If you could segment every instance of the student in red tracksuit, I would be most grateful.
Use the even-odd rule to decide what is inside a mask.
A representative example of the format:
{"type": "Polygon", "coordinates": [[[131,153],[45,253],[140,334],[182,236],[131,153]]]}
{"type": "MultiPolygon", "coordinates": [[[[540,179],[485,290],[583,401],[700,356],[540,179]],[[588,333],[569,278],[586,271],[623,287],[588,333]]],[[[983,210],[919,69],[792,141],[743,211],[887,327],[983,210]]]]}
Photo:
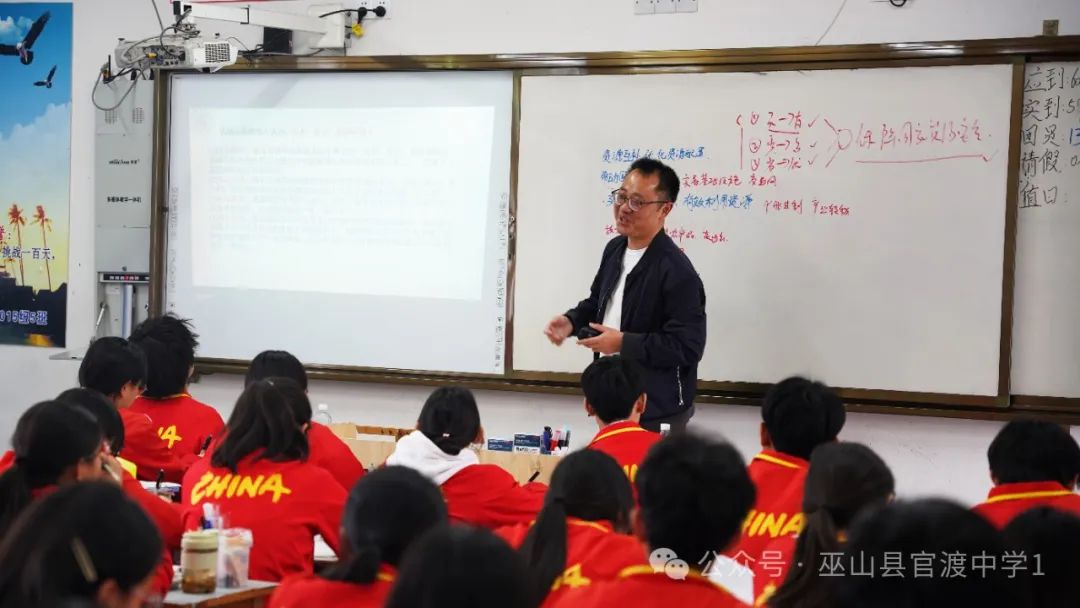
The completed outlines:
{"type": "Polygon", "coordinates": [[[750,463],[749,472],[757,491],[757,500],[744,523],[740,540],[729,552],[736,561],[750,565],[761,559],[766,548],[775,539],[799,533],[805,521],[801,506],[809,456],[814,448],[824,443],[835,441],[845,422],[845,409],[840,399],[824,384],[793,376],[769,388],[762,406],[761,442],[763,449],[750,463]]]}
{"type": "MultiPolygon", "coordinates": [[[[310,448],[309,461],[327,470],[346,490],[351,489],[364,474],[364,467],[345,443],[325,425],[313,421],[306,432],[310,448]]],[[[252,361],[248,369],[245,380],[245,386],[255,381],[271,377],[283,377],[293,379],[306,391],[308,390],[308,376],[301,362],[289,352],[270,350],[258,354],[252,361]]]]}
{"type": "Polygon", "coordinates": [[[496,531],[527,560],[531,581],[531,592],[535,605],[553,605],[558,598],[569,590],[591,583],[615,578],[623,568],[641,563],[645,550],[639,540],[629,534],[631,526],[631,512],[634,506],[630,484],[618,464],[609,455],[593,450],[581,450],[568,455],[559,462],[553,474],[543,507],[533,525],[521,524],[496,531]]]}
{"type": "Polygon", "coordinates": [[[647,398],[641,369],[637,364],[618,355],[599,358],[588,366],[582,375],[581,384],[585,397],[585,408],[588,415],[597,419],[600,429],[587,448],[610,454],[623,469],[632,484],[636,473],[648,450],[660,439],[660,435],[642,428],[639,423],[641,416],[645,410],[647,398]]]}
{"type": "Polygon", "coordinates": [[[135,412],[130,407],[141,394],[146,375],[145,359],[140,351],[121,338],[113,337],[104,337],[94,340],[83,359],[78,374],[80,387],[95,390],[111,399],[123,422],[125,438],[122,458],[134,465],[136,477],[150,481],[156,481],[160,472],[166,481],[179,482],[187,468],[196,458],[195,454],[182,459],[162,442],[153,423],[146,414],[135,412]]]}
{"type": "MultiPolygon", "coordinates": [[[[126,469],[121,472],[121,487],[126,494],[143,508],[153,521],[164,544],[161,560],[156,571],[153,590],[163,596],[169,591],[173,578],[173,567],[172,552],[181,550],[181,537],[183,532],[182,515],[177,505],[165,501],[145,489],[137,479],[126,469]]],[[[84,388],[76,388],[65,391],[58,396],[56,400],[82,407],[93,415],[101,428],[110,454],[115,458],[125,445],[125,430],[118,412],[105,396],[96,391],[84,388]]]]}
{"type": "Polygon", "coordinates": [[[21,414],[12,437],[14,457],[11,465],[0,477],[0,538],[4,538],[6,533],[18,515],[36,499],[55,491],[56,487],[80,481],[106,479],[116,482],[120,466],[105,452],[103,433],[95,418],[83,408],[59,401],[44,401],[33,406],[21,414]]]}
{"type": "Polygon", "coordinates": [[[387,460],[386,464],[407,466],[420,472],[439,486],[447,502],[450,520],[491,528],[531,522],[541,507],[546,486],[538,483],[519,485],[510,473],[495,465],[479,464],[477,454],[467,446],[484,441],[477,403],[471,392],[463,387],[439,388],[431,394],[425,403],[419,417],[417,429],[397,442],[394,451],[387,460]]]}
{"type": "Polygon", "coordinates": [[[6,535],[0,549],[0,606],[20,607],[96,606],[106,608],[126,608],[142,606],[153,594],[150,588],[161,545],[153,526],[145,514],[113,484],[103,482],[69,483],[36,502],[6,535]]]}
{"type": "MultiPolygon", "coordinates": [[[[1018,570],[1009,568],[1010,560],[1004,559],[1007,549],[998,531],[982,518],[960,505],[944,499],[923,499],[912,501],[896,501],[881,508],[869,510],[857,519],[849,531],[847,543],[843,555],[833,556],[818,565],[823,577],[829,577],[833,582],[835,600],[827,605],[831,608],[895,607],[950,608],[960,606],[986,608],[1028,608],[1032,605],[1022,601],[1022,582],[1014,576],[1018,570]]],[[[1035,560],[1029,555],[1025,560],[1011,560],[1020,568],[1035,569],[1035,560]]]]}
{"type": "Polygon", "coordinates": [[[636,515],[635,530],[652,552],[637,565],[626,568],[613,580],[593,583],[567,592],[554,605],[559,608],[641,608],[659,606],[690,606],[708,608],[727,608],[745,606],[728,591],[702,574],[704,566],[736,539],[741,524],[754,500],[754,488],[739,452],[729,444],[699,437],[691,433],[683,433],[662,439],[649,453],[642,465],[636,482],[640,507],[636,515]]]}
{"type": "Polygon", "coordinates": [[[311,574],[314,563],[314,536],[321,535],[336,553],[339,545],[339,527],[347,493],[325,470],[307,461],[308,446],[304,431],[311,418],[311,409],[305,393],[294,381],[284,378],[272,378],[253,383],[245,389],[235,406],[222,439],[209,457],[200,460],[186,474],[182,485],[186,527],[191,530],[199,526],[206,504],[215,504],[220,511],[224,526],[250,529],[254,537],[250,560],[251,579],[276,582],[291,574],[311,574]]]}
{"type": "Polygon", "coordinates": [[[190,322],[168,314],[163,316],[148,319],[135,328],[129,340],[145,355],[147,369],[146,388],[130,407],[132,413],[145,415],[151,420],[162,445],[175,454],[187,466],[200,457],[214,435],[220,432],[224,425],[220,414],[213,408],[194,399],[186,392],[193,369],[197,337],[191,330],[190,322]]]}
{"type": "Polygon", "coordinates": [[[773,608],[789,608],[832,605],[831,578],[818,576],[826,555],[840,553],[843,549],[843,535],[859,513],[887,504],[893,497],[895,484],[891,471],[880,457],[864,445],[847,442],[834,442],[818,446],[811,455],[802,507],[807,522],[800,535],[779,538],[769,545],[761,559],[753,564],[755,606],[769,606],[773,608]]]}
{"type": "Polygon", "coordinates": [[[1080,569],[1080,518],[1074,514],[1047,506],[1031,508],[1011,520],[1003,531],[1006,547],[1015,555],[1038,556],[1038,570],[1032,562],[1029,568],[1019,572],[1017,584],[1023,588],[1027,597],[1020,605],[1032,608],[1057,608],[1077,605],[1076,577],[1080,569]]]}
{"type": "Polygon", "coordinates": [[[523,560],[501,539],[488,530],[464,525],[438,526],[425,534],[407,554],[386,604],[386,608],[535,608],[528,598],[526,569],[523,560]]]}
{"type": "Polygon", "coordinates": [[[308,606],[332,606],[346,608],[382,608],[393,584],[397,570],[407,550],[427,531],[448,522],[445,502],[434,484],[415,471],[404,467],[388,466],[379,469],[366,476],[351,489],[342,522],[343,536],[342,551],[344,558],[328,571],[319,575],[299,575],[286,579],[274,592],[269,601],[268,608],[300,608],[308,606]]]}
{"type": "Polygon", "coordinates": [[[1012,518],[1029,509],[1039,506],[1047,506],[1080,515],[1080,496],[1075,491],[1080,471],[1080,447],[1072,436],[1061,426],[1050,422],[1030,420],[1014,420],[1005,425],[992,442],[988,450],[988,458],[991,478],[994,484],[986,501],[973,509],[1001,530],[1012,518]]]}

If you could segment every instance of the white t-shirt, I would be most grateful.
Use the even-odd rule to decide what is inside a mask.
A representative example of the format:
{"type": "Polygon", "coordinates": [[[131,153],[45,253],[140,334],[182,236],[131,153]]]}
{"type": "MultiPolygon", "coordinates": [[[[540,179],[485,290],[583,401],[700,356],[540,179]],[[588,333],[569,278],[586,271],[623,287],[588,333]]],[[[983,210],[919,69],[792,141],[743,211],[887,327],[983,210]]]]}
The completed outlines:
{"type": "Polygon", "coordinates": [[[626,281],[628,275],[635,267],[643,256],[647,248],[633,250],[628,247],[625,251],[622,263],[622,271],[616,286],[609,299],[604,313],[602,325],[621,330],[622,316],[622,307],[626,281]]]}

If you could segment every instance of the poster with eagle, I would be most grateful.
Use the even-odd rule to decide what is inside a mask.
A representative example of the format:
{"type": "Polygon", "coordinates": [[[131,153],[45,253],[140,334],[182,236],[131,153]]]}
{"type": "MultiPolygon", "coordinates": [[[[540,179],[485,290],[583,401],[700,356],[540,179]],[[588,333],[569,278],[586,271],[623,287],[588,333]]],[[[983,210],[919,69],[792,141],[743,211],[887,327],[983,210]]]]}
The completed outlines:
{"type": "Polygon", "coordinates": [[[0,343],[58,347],[65,346],[68,274],[72,28],[72,6],[70,2],[48,3],[0,3],[0,183],[0,343]]]}

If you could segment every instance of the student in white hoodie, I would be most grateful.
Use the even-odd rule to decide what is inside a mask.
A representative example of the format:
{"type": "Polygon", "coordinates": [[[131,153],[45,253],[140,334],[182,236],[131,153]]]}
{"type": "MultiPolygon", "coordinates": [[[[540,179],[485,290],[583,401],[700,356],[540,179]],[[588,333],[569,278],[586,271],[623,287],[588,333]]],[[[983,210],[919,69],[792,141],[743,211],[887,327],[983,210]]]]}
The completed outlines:
{"type": "Polygon", "coordinates": [[[451,520],[489,528],[532,522],[542,506],[546,485],[537,483],[519,485],[508,472],[495,465],[479,463],[477,455],[469,446],[483,441],[483,431],[475,398],[469,389],[454,387],[436,389],[426,401],[420,414],[416,430],[399,440],[393,453],[387,460],[387,465],[399,465],[415,469],[438,485],[446,501],[451,520]]]}

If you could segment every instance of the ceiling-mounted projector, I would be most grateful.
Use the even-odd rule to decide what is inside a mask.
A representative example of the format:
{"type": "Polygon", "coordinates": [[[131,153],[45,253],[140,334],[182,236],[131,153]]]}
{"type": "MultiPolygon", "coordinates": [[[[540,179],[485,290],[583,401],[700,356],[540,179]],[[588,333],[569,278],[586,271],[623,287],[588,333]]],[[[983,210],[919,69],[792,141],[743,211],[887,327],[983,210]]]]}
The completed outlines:
{"type": "Polygon", "coordinates": [[[239,47],[227,40],[180,36],[163,36],[137,42],[130,42],[121,40],[116,49],[115,55],[118,68],[123,69],[130,67],[168,69],[196,69],[214,71],[236,63],[239,55],[239,47]]]}

